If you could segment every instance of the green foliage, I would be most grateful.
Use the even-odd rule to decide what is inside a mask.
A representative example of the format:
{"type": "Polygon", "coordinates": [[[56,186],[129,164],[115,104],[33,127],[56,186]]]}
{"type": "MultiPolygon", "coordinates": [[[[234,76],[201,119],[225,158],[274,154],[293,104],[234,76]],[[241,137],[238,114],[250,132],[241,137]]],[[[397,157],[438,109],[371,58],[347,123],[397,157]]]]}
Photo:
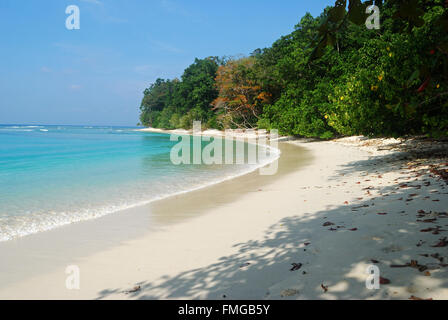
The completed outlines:
{"type": "Polygon", "coordinates": [[[440,22],[448,10],[436,4],[421,15],[419,10],[408,10],[410,15],[418,14],[426,22],[419,27],[412,23],[412,30],[406,27],[410,22],[396,18],[397,0],[382,5],[382,30],[369,30],[362,24],[351,22],[360,18],[350,18],[350,11],[347,16],[344,8],[328,9],[318,18],[305,16],[292,34],[283,38],[272,47],[264,51],[265,57],[260,57],[260,64],[264,64],[265,69],[274,70],[263,83],[281,88],[274,104],[265,106],[262,119],[257,123],[265,128],[278,128],[282,134],[295,134],[311,137],[330,137],[336,135],[400,136],[410,134],[446,135],[448,130],[447,95],[447,70],[448,41],[444,23],[440,22]],[[333,30],[331,42],[316,49],[312,39],[329,33],[329,29],[333,30]],[[276,60],[271,59],[274,50],[279,53],[276,60]],[[446,48],[441,43],[447,43],[446,48]]]}
{"type": "Polygon", "coordinates": [[[443,0],[393,0],[385,1],[337,0],[334,7],[329,7],[317,18],[307,13],[295,27],[292,33],[282,37],[269,48],[255,50],[249,58],[235,59],[210,58],[197,60],[185,70],[181,80],[158,80],[145,91],[141,106],[140,122],[144,125],[168,128],[191,128],[193,120],[201,120],[207,127],[220,129],[257,124],[260,129],[278,129],[281,134],[326,138],[343,135],[396,136],[423,134],[439,137],[448,135],[448,3],[443,0]],[[364,24],[367,17],[365,9],[373,3],[381,8],[381,30],[368,30],[364,24]],[[254,112],[248,122],[247,111],[254,112]]]}
{"type": "Polygon", "coordinates": [[[216,58],[207,58],[202,60],[198,59],[185,70],[180,80],[169,80],[157,79],[155,83],[145,90],[140,109],[141,110],[140,121],[143,125],[158,128],[170,129],[179,127],[190,128],[193,121],[198,120],[205,122],[210,118],[214,116],[211,110],[211,103],[217,96],[217,92],[214,81],[218,67],[219,60],[216,58]]]}
{"type": "MultiPolygon", "coordinates": [[[[182,112],[187,112],[191,109],[196,108],[202,109],[203,113],[200,113],[200,117],[206,117],[210,110],[211,103],[217,96],[217,91],[215,87],[215,78],[218,67],[217,58],[207,58],[202,60],[196,59],[194,63],[187,68],[182,76],[182,80],[179,84],[176,103],[182,112]]],[[[205,120],[200,118],[194,120],[205,120]]]]}

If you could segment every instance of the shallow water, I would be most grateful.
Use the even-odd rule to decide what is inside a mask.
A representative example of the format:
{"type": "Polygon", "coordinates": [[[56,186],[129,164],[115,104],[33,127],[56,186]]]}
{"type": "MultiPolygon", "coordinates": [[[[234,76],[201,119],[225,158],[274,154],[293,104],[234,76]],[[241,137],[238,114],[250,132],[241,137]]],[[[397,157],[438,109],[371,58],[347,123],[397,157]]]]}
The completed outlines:
{"type": "MultiPolygon", "coordinates": [[[[0,130],[0,241],[52,229],[61,225],[100,217],[104,215],[143,204],[175,194],[203,187],[253,170],[275,157],[274,153],[259,159],[258,164],[224,165],[174,165],[170,160],[170,151],[177,141],[170,141],[170,136],[166,134],[140,132],[133,128],[114,127],[1,125],[0,130]]],[[[203,142],[202,149],[209,143],[203,142]]]]}

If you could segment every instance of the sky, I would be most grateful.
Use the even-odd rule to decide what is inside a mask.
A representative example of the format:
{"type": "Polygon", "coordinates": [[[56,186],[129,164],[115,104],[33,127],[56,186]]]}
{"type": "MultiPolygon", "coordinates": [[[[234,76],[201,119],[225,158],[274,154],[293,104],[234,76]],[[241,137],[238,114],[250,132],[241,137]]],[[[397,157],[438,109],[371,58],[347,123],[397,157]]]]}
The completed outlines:
{"type": "Polygon", "coordinates": [[[248,55],[256,49],[268,47],[277,39],[291,32],[307,11],[316,17],[328,5],[334,4],[334,0],[183,0],[0,0],[0,124],[46,124],[134,126],[138,123],[139,107],[145,89],[158,78],[173,78],[181,76],[185,68],[197,58],[216,56],[248,55]],[[80,30],[70,30],[66,29],[66,7],[74,4],[80,9],[80,30]]]}

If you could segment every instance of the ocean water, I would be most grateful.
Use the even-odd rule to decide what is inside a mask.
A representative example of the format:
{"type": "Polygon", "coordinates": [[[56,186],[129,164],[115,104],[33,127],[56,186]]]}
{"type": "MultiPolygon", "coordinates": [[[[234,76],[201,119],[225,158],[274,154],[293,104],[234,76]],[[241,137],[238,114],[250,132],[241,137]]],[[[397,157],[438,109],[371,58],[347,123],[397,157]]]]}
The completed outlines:
{"type": "Polygon", "coordinates": [[[140,132],[133,128],[111,127],[69,126],[23,125],[0,125],[0,242],[38,232],[49,230],[62,225],[96,218],[173,195],[207,186],[254,170],[279,156],[274,152],[259,160],[258,164],[222,165],[173,165],[170,160],[170,150],[177,142],[170,141],[170,136],[165,134],[140,132]]]}

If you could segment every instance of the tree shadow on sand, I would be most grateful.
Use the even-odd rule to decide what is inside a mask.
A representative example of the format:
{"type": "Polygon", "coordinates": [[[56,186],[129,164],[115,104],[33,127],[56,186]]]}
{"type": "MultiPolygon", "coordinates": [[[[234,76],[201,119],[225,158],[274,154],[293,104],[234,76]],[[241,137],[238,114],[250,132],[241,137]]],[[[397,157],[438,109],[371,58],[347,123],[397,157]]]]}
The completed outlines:
{"type": "MultiPolygon", "coordinates": [[[[407,300],[412,296],[436,298],[448,292],[448,267],[443,263],[448,263],[448,246],[435,247],[448,232],[448,216],[442,211],[446,210],[448,197],[446,192],[434,192],[445,187],[445,183],[431,178],[428,174],[411,171],[403,172],[404,182],[400,179],[386,186],[380,186],[373,181],[374,187],[375,197],[310,214],[303,214],[282,219],[267,229],[262,239],[234,244],[234,254],[219,258],[217,262],[204,267],[185,271],[172,277],[166,276],[153,282],[143,281],[136,284],[141,288],[122,296],[137,299],[338,299],[394,298],[407,300]],[[366,289],[366,267],[373,264],[379,267],[382,277],[390,280],[390,284],[384,285],[378,290],[366,289]],[[439,232],[422,232],[421,230],[437,227],[439,232]],[[414,259],[417,263],[421,270],[411,263],[414,259]],[[430,218],[435,220],[426,222],[430,218]]],[[[399,172],[404,169],[403,159],[378,156],[365,161],[351,163],[341,169],[332,179],[339,178],[343,175],[382,175],[388,172],[399,172]]],[[[97,298],[102,299],[124,292],[130,288],[115,288],[100,291],[97,298]]],[[[213,246],[212,238],[209,247],[213,246]]]]}

